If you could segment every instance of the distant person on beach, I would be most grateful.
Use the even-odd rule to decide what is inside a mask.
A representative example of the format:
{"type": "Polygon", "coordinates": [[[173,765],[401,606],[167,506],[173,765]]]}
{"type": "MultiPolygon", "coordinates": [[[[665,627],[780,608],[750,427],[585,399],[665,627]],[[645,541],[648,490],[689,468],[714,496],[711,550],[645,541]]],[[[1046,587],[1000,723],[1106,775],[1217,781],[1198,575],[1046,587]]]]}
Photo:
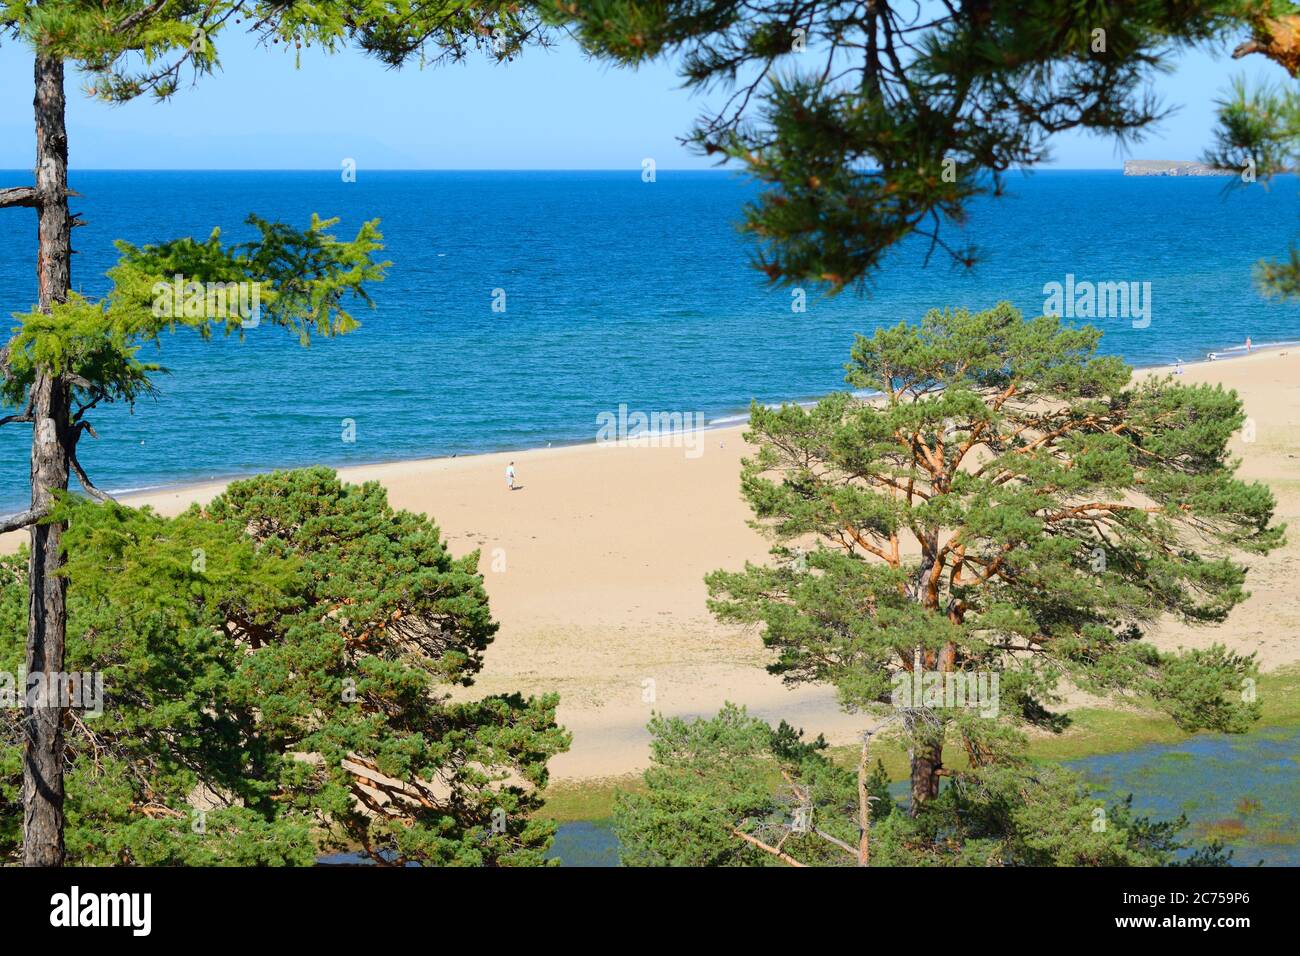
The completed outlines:
{"type": "Polygon", "coordinates": [[[506,470],[506,479],[509,490],[513,491],[515,488],[516,477],[514,463],[512,460],[506,470]]]}
{"type": "Polygon", "coordinates": [[[1245,348],[1248,353],[1252,351],[1252,343],[1251,338],[1247,335],[1245,342],[1245,348]]]}

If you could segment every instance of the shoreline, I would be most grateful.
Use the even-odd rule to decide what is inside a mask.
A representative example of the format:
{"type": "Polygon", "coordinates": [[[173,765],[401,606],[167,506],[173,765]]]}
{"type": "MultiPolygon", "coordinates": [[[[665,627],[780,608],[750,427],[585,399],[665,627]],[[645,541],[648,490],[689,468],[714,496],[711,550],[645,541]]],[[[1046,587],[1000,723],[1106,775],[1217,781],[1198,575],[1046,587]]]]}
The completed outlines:
{"type": "MultiPolygon", "coordinates": [[[[712,427],[692,458],[679,442],[574,444],[532,449],[343,467],[337,473],[345,482],[379,481],[394,508],[430,515],[452,555],[476,552],[498,632],[468,698],[501,693],[559,693],[558,721],[574,735],[572,749],[551,761],[551,780],[599,791],[603,781],[638,773],[650,763],[647,722],[653,713],[686,718],[713,714],[728,701],[773,724],[783,719],[838,748],[859,738],[865,718],[842,712],[833,687],[788,687],[764,669],[770,658],[756,627],[721,624],[708,613],[705,574],[769,561],[770,542],[747,524],[752,516],[739,488],[740,461],[754,452],[742,439],[747,423],[712,427]],[[503,469],[514,460],[521,489],[508,492],[503,469]]],[[[1229,445],[1244,480],[1266,482],[1277,497],[1277,522],[1300,523],[1300,348],[1279,346],[1229,360],[1183,363],[1181,381],[1236,389],[1255,425],[1248,442],[1237,434],[1229,445]]],[[[1199,628],[1164,620],[1151,630],[1151,641],[1163,651],[1223,644],[1236,652],[1255,653],[1264,674],[1300,665],[1300,595],[1293,583],[1300,572],[1300,535],[1267,558],[1251,557],[1250,598],[1221,626],[1199,628]]],[[[172,515],[219,493],[228,482],[210,481],[125,496],[124,503],[172,515]]],[[[1145,734],[1150,719],[1122,705],[1070,698],[1068,710],[1093,713],[1104,735],[1145,734]]],[[[21,531],[0,538],[0,548],[12,552],[28,538],[21,531]]],[[[1173,365],[1135,370],[1135,377],[1168,374],[1173,365]]]]}
{"type": "MultiPolygon", "coordinates": [[[[597,438],[553,440],[544,445],[529,445],[444,455],[403,458],[383,458],[360,462],[315,462],[299,465],[272,465],[260,470],[134,487],[127,489],[104,489],[113,497],[124,503],[152,497],[182,495],[190,491],[202,495],[215,485],[223,487],[231,483],[271,472],[321,466],[330,468],[339,473],[390,468],[396,466],[425,466],[456,461],[465,461],[505,455],[530,454],[542,451],[559,451],[572,448],[592,448],[602,444],[597,438]]],[[[1198,360],[1133,367],[1134,375],[1175,374],[1180,367],[1184,370],[1212,366],[1280,353],[1291,348],[1300,348],[1300,339],[1289,341],[1256,345],[1248,352],[1241,346],[1230,346],[1220,350],[1207,352],[1205,357],[1198,360]]],[[[703,432],[713,432],[746,427],[748,423],[748,412],[723,412],[700,428],[668,433],[666,437],[703,432]]],[[[766,404],[773,408],[789,403],[809,408],[825,396],[810,398],[794,398],[766,404]]],[[[663,433],[645,433],[644,437],[624,439],[609,444],[616,446],[665,437],[663,433]]],[[[0,519],[20,513],[26,505],[20,505],[12,510],[0,511],[0,519]]]]}

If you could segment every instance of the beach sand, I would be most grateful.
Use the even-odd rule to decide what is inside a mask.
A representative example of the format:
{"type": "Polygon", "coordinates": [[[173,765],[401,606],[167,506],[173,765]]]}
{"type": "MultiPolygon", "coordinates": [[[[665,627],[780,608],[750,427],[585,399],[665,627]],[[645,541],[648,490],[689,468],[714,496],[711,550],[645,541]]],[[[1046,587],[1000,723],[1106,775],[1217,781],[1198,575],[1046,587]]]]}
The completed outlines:
{"type": "MultiPolygon", "coordinates": [[[[697,448],[587,445],[339,469],[343,480],[383,482],[394,506],[432,514],[457,555],[478,547],[492,610],[502,626],[472,693],[520,690],[526,693],[560,692],[559,719],[574,735],[572,750],[551,762],[555,780],[621,776],[648,765],[647,720],[653,710],[673,715],[709,715],[730,700],[773,722],[781,718],[836,743],[849,743],[865,724],[864,717],[841,713],[832,688],[788,688],[762,669],[767,658],[756,630],[718,625],[707,614],[704,573],[766,559],[769,544],[745,523],[750,515],[738,488],[744,426],[708,430],[697,448]],[[508,462],[515,461],[519,490],[508,491],[504,476],[508,462]]],[[[1184,366],[1184,382],[1217,382],[1240,392],[1255,427],[1255,441],[1233,440],[1233,451],[1243,459],[1241,477],[1268,482],[1278,498],[1278,520],[1293,524],[1300,513],[1300,354],[1300,348],[1184,366]]],[[[1217,642],[1257,654],[1265,671],[1300,660],[1300,529],[1284,549],[1251,562],[1250,597],[1221,628],[1195,629],[1168,623],[1152,637],[1161,647],[1202,646],[1217,642]]],[[[220,483],[156,492],[124,499],[171,515],[220,491],[220,483]]],[[[11,534],[0,546],[12,551],[20,538],[11,534]]]]}

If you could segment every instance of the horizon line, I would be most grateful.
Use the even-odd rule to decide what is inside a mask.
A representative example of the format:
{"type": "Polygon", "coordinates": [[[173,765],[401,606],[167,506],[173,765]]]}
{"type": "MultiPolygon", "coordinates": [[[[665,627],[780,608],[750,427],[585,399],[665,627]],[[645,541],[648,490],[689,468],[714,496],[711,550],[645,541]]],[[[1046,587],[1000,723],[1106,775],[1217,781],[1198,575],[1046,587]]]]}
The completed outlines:
{"type": "MultiPolygon", "coordinates": [[[[640,174],[641,168],[637,166],[621,167],[492,167],[488,168],[462,167],[358,167],[362,172],[463,172],[486,173],[560,173],[622,172],[640,174]]],[[[339,167],[101,167],[97,166],[79,167],[70,164],[69,172],[325,172],[338,173],[339,167]]],[[[1008,173],[1035,172],[1123,172],[1123,166],[1062,167],[1054,166],[1033,166],[1004,171],[1008,173]]],[[[678,167],[657,167],[658,172],[710,173],[719,174],[746,175],[742,169],[678,167]]],[[[0,167],[0,173],[29,172],[30,167],[0,167]]]]}

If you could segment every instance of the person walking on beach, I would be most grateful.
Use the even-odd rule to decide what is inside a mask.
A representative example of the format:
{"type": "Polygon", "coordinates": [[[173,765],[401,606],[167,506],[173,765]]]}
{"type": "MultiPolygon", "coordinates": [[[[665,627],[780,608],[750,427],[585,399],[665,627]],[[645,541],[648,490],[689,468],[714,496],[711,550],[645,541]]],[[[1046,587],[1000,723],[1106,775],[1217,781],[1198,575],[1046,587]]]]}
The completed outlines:
{"type": "Polygon", "coordinates": [[[512,460],[506,470],[506,479],[509,490],[514,491],[516,478],[514,463],[512,460]]]}
{"type": "Polygon", "coordinates": [[[1245,349],[1249,354],[1252,350],[1252,342],[1250,336],[1247,336],[1245,342],[1245,349]]]}

